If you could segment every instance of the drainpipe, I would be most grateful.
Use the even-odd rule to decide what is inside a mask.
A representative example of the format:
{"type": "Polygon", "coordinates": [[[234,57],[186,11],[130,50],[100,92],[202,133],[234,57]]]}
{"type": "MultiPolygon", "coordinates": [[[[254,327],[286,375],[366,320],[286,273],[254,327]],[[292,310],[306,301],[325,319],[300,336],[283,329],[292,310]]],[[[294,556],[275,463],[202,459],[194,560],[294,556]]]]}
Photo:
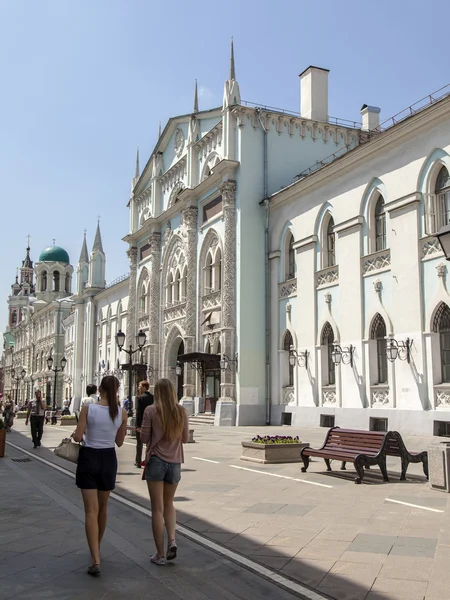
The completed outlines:
{"type": "Polygon", "coordinates": [[[270,289],[269,252],[269,234],[270,212],[270,204],[268,196],[268,132],[263,122],[261,115],[261,110],[257,109],[258,118],[264,135],[263,156],[264,192],[263,200],[259,203],[266,209],[265,232],[265,296],[266,300],[265,305],[265,327],[266,331],[265,338],[265,348],[266,352],[265,363],[265,368],[266,374],[265,378],[266,396],[266,425],[270,425],[271,411],[271,398],[270,391],[271,387],[270,368],[270,344],[271,340],[270,329],[271,298],[270,289]]]}

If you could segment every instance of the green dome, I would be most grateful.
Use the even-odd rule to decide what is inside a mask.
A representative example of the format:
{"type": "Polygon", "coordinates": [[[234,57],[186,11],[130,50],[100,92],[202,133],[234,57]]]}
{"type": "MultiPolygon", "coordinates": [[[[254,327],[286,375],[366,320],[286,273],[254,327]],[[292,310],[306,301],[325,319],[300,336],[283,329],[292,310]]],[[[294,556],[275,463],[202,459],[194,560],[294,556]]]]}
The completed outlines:
{"type": "Polygon", "coordinates": [[[63,263],[70,264],[70,260],[67,251],[62,248],[58,246],[54,245],[46,248],[42,251],[39,257],[39,262],[59,262],[63,263]]]}

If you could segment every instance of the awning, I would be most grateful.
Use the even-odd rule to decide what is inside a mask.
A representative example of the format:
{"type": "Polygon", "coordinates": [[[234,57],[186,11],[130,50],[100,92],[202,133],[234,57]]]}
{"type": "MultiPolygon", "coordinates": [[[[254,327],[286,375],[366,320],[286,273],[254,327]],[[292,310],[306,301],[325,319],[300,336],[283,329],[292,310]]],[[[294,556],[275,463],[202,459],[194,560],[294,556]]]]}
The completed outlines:
{"type": "Polygon", "coordinates": [[[194,353],[189,353],[178,356],[177,359],[180,363],[196,363],[201,365],[203,369],[220,369],[220,354],[211,354],[207,353],[193,352],[194,353]]]}

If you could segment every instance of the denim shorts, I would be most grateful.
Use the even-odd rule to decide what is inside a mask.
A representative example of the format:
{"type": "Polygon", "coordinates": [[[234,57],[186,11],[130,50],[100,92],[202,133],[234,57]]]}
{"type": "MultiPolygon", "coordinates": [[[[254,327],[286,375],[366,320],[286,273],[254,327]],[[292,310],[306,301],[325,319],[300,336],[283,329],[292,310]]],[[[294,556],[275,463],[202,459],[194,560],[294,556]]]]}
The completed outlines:
{"type": "Polygon", "coordinates": [[[169,463],[154,455],[150,459],[145,468],[145,480],[150,481],[159,481],[171,484],[178,484],[181,479],[181,467],[180,463],[169,463]]]}

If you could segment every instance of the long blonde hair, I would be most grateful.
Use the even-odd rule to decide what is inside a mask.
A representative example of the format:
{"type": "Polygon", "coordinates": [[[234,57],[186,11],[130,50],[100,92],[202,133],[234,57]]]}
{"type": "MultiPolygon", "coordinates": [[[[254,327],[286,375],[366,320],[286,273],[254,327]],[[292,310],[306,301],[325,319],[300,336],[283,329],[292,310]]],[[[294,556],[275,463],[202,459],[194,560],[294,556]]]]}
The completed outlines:
{"type": "Polygon", "coordinates": [[[174,386],[170,380],[162,378],[155,383],[154,394],[155,405],[161,421],[165,438],[169,441],[173,441],[181,438],[184,426],[185,418],[185,412],[182,406],[179,405],[177,395],[174,386]]]}

